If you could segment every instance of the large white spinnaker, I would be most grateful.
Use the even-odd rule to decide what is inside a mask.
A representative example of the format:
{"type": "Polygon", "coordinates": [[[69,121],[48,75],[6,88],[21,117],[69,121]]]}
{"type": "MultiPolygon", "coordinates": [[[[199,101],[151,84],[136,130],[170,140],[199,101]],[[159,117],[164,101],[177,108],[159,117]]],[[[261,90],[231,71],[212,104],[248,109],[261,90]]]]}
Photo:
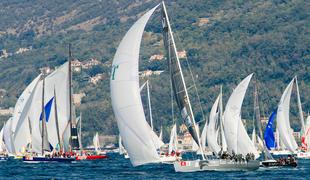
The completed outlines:
{"type": "Polygon", "coordinates": [[[218,137],[217,136],[217,128],[216,126],[219,119],[219,115],[218,108],[220,97],[220,95],[219,95],[216,100],[211,109],[210,114],[208,127],[207,132],[207,139],[208,145],[211,151],[217,154],[220,152],[221,148],[217,142],[218,137]]]}
{"type": "Polygon", "coordinates": [[[238,85],[234,90],[227,103],[226,106],[224,114],[224,129],[228,150],[231,154],[233,152],[237,154],[241,154],[244,156],[248,154],[248,153],[252,153],[255,155],[255,159],[259,157],[259,154],[256,149],[247,133],[247,132],[242,122],[241,117],[241,109],[245,94],[253,74],[251,74],[248,76],[240,83],[238,85]]]}
{"type": "Polygon", "coordinates": [[[29,126],[30,128],[28,114],[30,110],[34,93],[34,92],[41,77],[41,73],[28,85],[19,98],[15,106],[14,112],[13,115],[12,127],[14,144],[16,153],[19,153],[23,151],[31,141],[31,136],[29,126]]]}
{"type": "Polygon", "coordinates": [[[289,151],[294,152],[298,147],[296,142],[293,136],[293,133],[290,124],[289,116],[290,106],[290,100],[293,86],[294,82],[295,79],[293,79],[286,88],[282,96],[278,106],[277,113],[277,128],[279,132],[280,139],[283,143],[284,145],[289,151]]]}
{"type": "Polygon", "coordinates": [[[138,72],[139,62],[139,55],[141,40],[145,26],[150,17],[158,6],[156,6],[141,17],[130,29],[126,34],[119,45],[119,46],[113,60],[110,85],[111,89],[111,97],[113,110],[115,115],[120,133],[123,139],[123,143],[130,157],[132,165],[135,166],[156,162],[161,162],[152,138],[149,132],[149,126],[147,123],[142,104],[139,86],[139,76],[138,72]]]}

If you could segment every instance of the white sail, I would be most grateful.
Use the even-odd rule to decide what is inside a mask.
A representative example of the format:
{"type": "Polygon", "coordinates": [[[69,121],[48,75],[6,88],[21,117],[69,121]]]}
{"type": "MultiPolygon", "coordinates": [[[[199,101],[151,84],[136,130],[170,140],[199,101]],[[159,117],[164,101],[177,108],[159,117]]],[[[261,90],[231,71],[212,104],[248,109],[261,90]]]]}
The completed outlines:
{"type": "Polygon", "coordinates": [[[207,139],[208,145],[211,151],[217,154],[220,152],[221,148],[217,142],[217,129],[216,125],[219,117],[218,108],[220,97],[220,95],[219,95],[216,100],[211,109],[210,114],[208,127],[207,134],[207,139]]]}
{"type": "Polygon", "coordinates": [[[122,139],[120,135],[119,136],[119,143],[118,141],[119,147],[119,154],[121,155],[125,153],[126,153],[126,151],[122,144],[122,139]]]}
{"type": "Polygon", "coordinates": [[[3,152],[7,151],[6,150],[5,144],[3,140],[3,137],[4,125],[0,132],[0,153],[3,152]]]}
{"type": "Polygon", "coordinates": [[[256,133],[255,128],[253,128],[252,135],[252,139],[251,139],[253,144],[254,144],[255,147],[257,143],[256,138],[256,133]]]}
{"type": "Polygon", "coordinates": [[[93,138],[93,144],[96,152],[97,151],[100,149],[100,144],[98,132],[97,132],[93,138]]]}
{"type": "Polygon", "coordinates": [[[41,76],[41,74],[35,78],[23,92],[21,96],[19,98],[15,106],[15,110],[14,110],[12,126],[13,126],[12,130],[14,134],[13,138],[14,140],[15,151],[17,152],[21,152],[26,148],[29,143],[31,143],[31,138],[28,114],[30,109],[34,94],[34,91],[36,88],[41,76]]]}
{"type": "MultiPolygon", "coordinates": [[[[192,142],[192,150],[193,152],[197,152],[197,154],[203,155],[204,153],[203,151],[202,153],[202,148],[199,147],[199,143],[198,145],[194,139],[193,137],[192,142]]],[[[200,129],[198,124],[199,123],[195,124],[195,128],[197,131],[198,135],[200,135],[200,133],[199,129],[200,129]]],[[[199,136],[200,142],[201,140],[199,136]]]]}
{"type": "Polygon", "coordinates": [[[296,142],[293,136],[291,127],[290,126],[289,116],[290,104],[290,100],[293,86],[294,80],[295,79],[293,79],[286,88],[281,98],[280,102],[278,106],[277,115],[277,128],[278,128],[281,141],[282,141],[286,148],[292,152],[296,150],[298,147],[296,142]]]}
{"type": "MultiPolygon", "coordinates": [[[[52,73],[45,78],[45,103],[47,107],[49,102],[51,102],[50,112],[48,113],[49,117],[47,117],[47,128],[48,132],[49,142],[55,149],[58,144],[58,138],[56,126],[55,112],[55,104],[54,89],[55,89],[57,96],[57,111],[58,121],[59,133],[62,134],[65,130],[67,124],[69,120],[69,100],[68,102],[69,96],[69,83],[68,81],[69,77],[68,67],[69,63],[67,62],[66,62],[52,73]]],[[[48,107],[47,110],[49,109],[48,107]]]]}
{"type": "Polygon", "coordinates": [[[241,117],[241,109],[244,97],[250,81],[253,75],[254,74],[251,74],[245,78],[234,90],[227,103],[224,114],[224,128],[225,136],[229,152],[239,154],[245,155],[249,153],[253,153],[255,155],[255,159],[256,158],[260,157],[255,147],[251,141],[242,122],[241,117]]]}
{"type": "Polygon", "coordinates": [[[296,85],[297,101],[299,113],[301,123],[302,131],[301,129],[302,134],[304,134],[306,130],[305,124],[304,120],[302,107],[301,102],[299,89],[297,77],[296,75],[295,79],[296,85]]]}
{"type": "Polygon", "coordinates": [[[110,84],[111,90],[111,97],[113,110],[117,121],[119,130],[125,147],[129,154],[132,165],[136,166],[154,162],[161,162],[158,154],[148,127],[150,127],[146,121],[142,103],[139,86],[139,77],[138,73],[140,44],[145,26],[150,17],[158,6],[157,6],[145,14],[131,27],[122,40],[113,59],[111,78],[110,84]]]}
{"type": "Polygon", "coordinates": [[[148,102],[150,118],[151,125],[150,126],[147,122],[148,126],[148,128],[150,132],[153,142],[156,148],[156,149],[160,149],[164,144],[161,138],[157,136],[157,135],[154,131],[153,127],[152,126],[153,122],[152,117],[152,111],[150,107],[151,107],[150,96],[149,89],[149,85],[148,80],[141,86],[140,87],[140,92],[142,91],[146,84],[147,86],[147,92],[148,102]]]}
{"type": "Polygon", "coordinates": [[[10,118],[5,124],[3,132],[3,137],[6,148],[6,150],[10,153],[15,153],[15,150],[13,142],[12,133],[13,133],[11,129],[12,127],[12,118],[10,118]]]}
{"type": "Polygon", "coordinates": [[[176,124],[174,124],[171,130],[170,136],[169,147],[169,153],[170,155],[172,151],[176,152],[177,150],[177,144],[178,146],[177,137],[177,133],[176,124]]]}
{"type": "Polygon", "coordinates": [[[163,134],[162,125],[161,127],[159,137],[160,141],[164,142],[163,141],[163,134]]]}
{"type": "Polygon", "coordinates": [[[205,150],[206,149],[207,137],[208,122],[206,121],[203,129],[201,135],[201,140],[202,150],[205,150]]]}
{"type": "Polygon", "coordinates": [[[227,150],[227,145],[224,132],[224,121],[223,108],[223,104],[222,100],[223,98],[222,87],[221,85],[220,94],[219,107],[219,111],[220,125],[220,129],[219,127],[220,131],[221,145],[221,147],[223,152],[226,152],[227,150]]]}

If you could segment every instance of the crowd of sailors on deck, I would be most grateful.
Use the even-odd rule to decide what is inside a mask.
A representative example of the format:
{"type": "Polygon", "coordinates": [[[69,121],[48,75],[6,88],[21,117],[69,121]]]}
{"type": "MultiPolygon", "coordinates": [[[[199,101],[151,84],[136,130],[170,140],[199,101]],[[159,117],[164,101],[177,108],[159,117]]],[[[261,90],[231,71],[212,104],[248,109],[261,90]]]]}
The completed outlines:
{"type": "Polygon", "coordinates": [[[246,162],[244,161],[248,162],[249,160],[253,160],[255,159],[255,155],[253,153],[249,153],[245,155],[247,156],[243,156],[242,154],[236,154],[235,155],[234,150],[231,155],[229,154],[225,151],[226,152],[220,152],[219,155],[220,159],[233,160],[237,162],[246,162]]]}

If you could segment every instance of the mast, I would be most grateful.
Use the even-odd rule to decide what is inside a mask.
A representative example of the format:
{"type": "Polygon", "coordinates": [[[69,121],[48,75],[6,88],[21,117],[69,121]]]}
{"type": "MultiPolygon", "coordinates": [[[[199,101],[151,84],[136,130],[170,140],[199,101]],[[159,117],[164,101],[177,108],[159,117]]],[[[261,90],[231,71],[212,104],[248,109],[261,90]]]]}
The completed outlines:
{"type": "Polygon", "coordinates": [[[300,118],[301,123],[302,127],[302,134],[305,134],[306,132],[306,130],[304,120],[302,108],[301,103],[299,89],[297,78],[297,76],[295,76],[296,88],[297,94],[298,106],[300,118]]]}
{"type": "Polygon", "coordinates": [[[42,82],[43,80],[42,89],[42,98],[41,103],[42,101],[42,126],[41,130],[42,130],[41,134],[42,142],[42,155],[44,155],[44,150],[45,150],[49,151],[49,147],[47,135],[46,121],[45,106],[44,97],[45,99],[45,76],[43,73],[42,78],[43,78],[42,82]]]}
{"type": "MultiPolygon", "coordinates": [[[[168,64],[170,69],[173,88],[177,103],[179,108],[180,108],[182,117],[186,124],[190,133],[195,141],[199,146],[201,150],[202,148],[200,138],[198,132],[195,121],[190,101],[183,74],[179,59],[177,54],[177,50],[173,36],[168,16],[164,2],[162,2],[162,20],[163,30],[164,42],[167,52],[167,56],[169,64],[168,64]]],[[[206,159],[203,154],[203,159],[206,159]]]]}
{"type": "MultiPolygon", "coordinates": [[[[260,118],[259,99],[258,101],[258,88],[257,81],[255,81],[254,84],[254,112],[255,116],[254,117],[256,120],[257,127],[259,132],[259,135],[260,139],[264,139],[260,118]]],[[[266,147],[266,143],[267,142],[263,141],[263,148],[262,155],[265,160],[269,159],[273,159],[272,155],[271,155],[266,147]]],[[[255,127],[254,125],[254,129],[255,131],[255,127]]],[[[256,137],[255,138],[256,140],[256,137]]]]}
{"type": "Polygon", "coordinates": [[[30,134],[30,144],[29,148],[32,149],[32,129],[30,120],[29,115],[27,119],[28,119],[29,130],[30,134]]]}
{"type": "Polygon", "coordinates": [[[154,129],[153,123],[152,112],[151,104],[150,95],[149,84],[149,80],[148,79],[146,83],[147,87],[147,92],[148,100],[149,112],[151,127],[153,131],[154,129]]]}
{"type": "Polygon", "coordinates": [[[55,86],[54,88],[54,104],[55,102],[54,107],[55,117],[56,129],[58,141],[60,151],[62,151],[62,143],[59,130],[59,124],[58,115],[57,106],[56,91],[55,86]]]}
{"type": "Polygon", "coordinates": [[[79,143],[81,150],[82,148],[82,112],[80,112],[79,127],[79,143]]]}
{"type": "Polygon", "coordinates": [[[77,127],[76,120],[73,115],[73,111],[72,94],[72,76],[71,63],[72,59],[71,44],[69,44],[69,72],[68,70],[69,74],[69,114],[70,130],[71,134],[70,139],[70,145],[73,150],[78,150],[79,148],[78,136],[77,131],[77,127]]]}

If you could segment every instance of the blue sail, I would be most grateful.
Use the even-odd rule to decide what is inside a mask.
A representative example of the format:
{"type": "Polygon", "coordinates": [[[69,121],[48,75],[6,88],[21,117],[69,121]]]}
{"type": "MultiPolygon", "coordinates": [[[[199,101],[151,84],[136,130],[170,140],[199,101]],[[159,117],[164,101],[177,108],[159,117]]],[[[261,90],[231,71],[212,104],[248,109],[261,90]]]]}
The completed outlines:
{"type": "MultiPolygon", "coordinates": [[[[45,106],[44,109],[45,109],[46,121],[47,122],[48,122],[50,115],[53,102],[54,98],[55,97],[51,98],[45,106]]],[[[40,122],[42,119],[42,113],[41,111],[40,118],[40,122]]]]}
{"type": "Polygon", "coordinates": [[[274,110],[269,118],[269,120],[264,133],[264,138],[266,146],[268,149],[269,151],[272,148],[276,148],[275,138],[274,136],[273,127],[273,123],[276,116],[276,109],[275,112],[274,110]]]}

